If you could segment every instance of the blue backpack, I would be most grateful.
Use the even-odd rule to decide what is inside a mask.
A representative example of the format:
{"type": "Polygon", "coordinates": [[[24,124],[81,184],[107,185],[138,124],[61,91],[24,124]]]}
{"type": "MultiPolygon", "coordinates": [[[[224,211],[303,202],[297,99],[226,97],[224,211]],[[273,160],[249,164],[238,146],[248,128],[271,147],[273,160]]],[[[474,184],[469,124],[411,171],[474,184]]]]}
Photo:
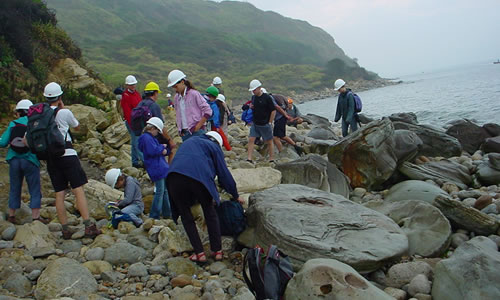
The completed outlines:
{"type": "Polygon", "coordinates": [[[117,229],[120,222],[122,221],[134,223],[132,219],[129,214],[125,213],[124,213],[121,211],[116,211],[112,213],[112,216],[111,223],[114,229],[117,229]]]}
{"type": "Polygon", "coordinates": [[[362,108],[362,102],[360,96],[355,93],[353,93],[351,92],[353,96],[354,100],[355,107],[355,111],[356,113],[361,112],[362,108]]]}
{"type": "Polygon", "coordinates": [[[217,213],[219,220],[221,235],[237,237],[240,233],[244,231],[246,227],[246,219],[243,208],[238,201],[223,201],[216,208],[217,213]]]}

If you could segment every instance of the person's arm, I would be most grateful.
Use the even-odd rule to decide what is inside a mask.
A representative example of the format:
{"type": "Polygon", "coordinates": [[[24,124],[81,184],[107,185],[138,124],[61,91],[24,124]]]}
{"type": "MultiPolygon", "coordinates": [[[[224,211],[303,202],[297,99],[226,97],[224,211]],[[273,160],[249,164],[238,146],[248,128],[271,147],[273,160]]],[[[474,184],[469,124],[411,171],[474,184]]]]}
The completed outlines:
{"type": "Polygon", "coordinates": [[[135,189],[137,187],[132,184],[127,184],[125,185],[124,194],[124,199],[123,199],[117,203],[119,208],[123,208],[131,204],[134,201],[135,189]]]}
{"type": "Polygon", "coordinates": [[[164,145],[158,143],[158,141],[152,136],[148,136],[141,139],[142,145],[141,149],[140,150],[145,154],[149,156],[156,156],[163,155],[166,150],[164,145]]]}
{"type": "Polygon", "coordinates": [[[212,159],[215,165],[216,172],[219,182],[224,189],[230,194],[231,194],[234,199],[240,199],[237,189],[236,184],[232,175],[227,167],[222,149],[217,146],[217,149],[210,149],[211,151],[212,159]]]}
{"type": "Polygon", "coordinates": [[[212,116],[213,112],[210,106],[201,95],[199,92],[195,92],[197,93],[194,93],[195,101],[200,109],[202,114],[201,118],[198,122],[193,129],[193,132],[200,130],[211,116],[212,116]]]}
{"type": "Polygon", "coordinates": [[[350,124],[354,121],[354,122],[356,121],[354,117],[355,109],[354,105],[355,106],[353,94],[352,93],[348,93],[347,98],[347,103],[348,109],[346,118],[346,122],[350,124]]]}
{"type": "Polygon", "coordinates": [[[2,135],[0,139],[0,147],[4,148],[5,146],[6,148],[9,143],[10,136],[11,130],[11,129],[14,125],[13,122],[10,122],[7,129],[5,131],[2,135]]]}
{"type": "Polygon", "coordinates": [[[272,124],[273,120],[275,119],[276,111],[277,110],[273,110],[271,113],[270,117],[269,124],[272,124]]]}
{"type": "Polygon", "coordinates": [[[335,116],[334,122],[338,122],[340,120],[341,116],[340,100],[340,98],[337,103],[336,115],[335,116]]]}

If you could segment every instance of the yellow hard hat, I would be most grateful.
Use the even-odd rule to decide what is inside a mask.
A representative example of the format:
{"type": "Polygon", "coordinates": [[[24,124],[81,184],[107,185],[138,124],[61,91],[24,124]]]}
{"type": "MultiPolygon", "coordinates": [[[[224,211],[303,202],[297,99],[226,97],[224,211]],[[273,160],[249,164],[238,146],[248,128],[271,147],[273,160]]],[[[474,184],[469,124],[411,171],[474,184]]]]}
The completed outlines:
{"type": "Polygon", "coordinates": [[[150,82],[145,86],[144,91],[158,91],[158,93],[162,93],[160,89],[158,84],[154,82],[150,82]]]}

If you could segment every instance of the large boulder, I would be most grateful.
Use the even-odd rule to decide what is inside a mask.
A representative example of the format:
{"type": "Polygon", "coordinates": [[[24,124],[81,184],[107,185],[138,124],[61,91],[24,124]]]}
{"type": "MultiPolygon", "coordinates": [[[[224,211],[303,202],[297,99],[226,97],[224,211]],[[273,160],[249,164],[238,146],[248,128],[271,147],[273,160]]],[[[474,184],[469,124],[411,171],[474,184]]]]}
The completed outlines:
{"type": "Polygon", "coordinates": [[[311,154],[291,162],[279,164],[275,165],[277,170],[281,171],[282,177],[281,183],[286,184],[301,184],[310,187],[341,195],[348,199],[349,197],[350,189],[349,180],[343,173],[338,170],[336,166],[330,163],[317,154],[311,154]]]}
{"type": "Polygon", "coordinates": [[[485,153],[489,153],[491,152],[496,153],[500,153],[500,136],[495,136],[497,137],[493,137],[485,139],[484,143],[482,148],[485,153]]]}
{"type": "Polygon", "coordinates": [[[61,297],[84,297],[97,291],[97,283],[93,276],[88,269],[81,265],[75,260],[67,258],[60,258],[49,263],[47,267],[42,273],[38,279],[34,295],[37,300],[50,299],[61,297]]]}
{"type": "Polygon", "coordinates": [[[313,125],[315,127],[329,128],[331,125],[329,119],[324,117],[313,114],[308,114],[304,116],[302,116],[302,118],[303,120],[308,123],[313,125]]]}
{"type": "Polygon", "coordinates": [[[447,182],[453,183],[462,189],[466,189],[472,183],[473,179],[469,172],[468,168],[463,165],[453,161],[447,160],[442,160],[435,162],[428,162],[422,165],[417,165],[409,162],[405,162],[397,169],[402,173],[411,179],[418,180],[432,180],[441,185],[447,182]]]}
{"type": "Polygon", "coordinates": [[[270,167],[261,167],[263,168],[243,169],[237,169],[231,170],[232,175],[237,185],[237,188],[240,193],[251,193],[257,191],[263,190],[274,186],[280,184],[281,180],[281,172],[277,170],[270,167]]]}
{"type": "Polygon", "coordinates": [[[147,255],[146,251],[143,249],[126,242],[119,242],[110,246],[109,248],[105,249],[105,253],[104,260],[114,265],[118,265],[126,263],[130,264],[138,262],[142,259],[144,259],[147,255]]]}
{"type": "Polygon", "coordinates": [[[432,290],[432,295],[433,299],[448,300],[460,300],[473,299],[481,300],[500,299],[500,286],[497,281],[500,277],[500,256],[497,245],[493,241],[486,237],[478,236],[464,243],[457,248],[450,258],[442,260],[438,263],[434,269],[434,278],[432,290]]]}
{"type": "Polygon", "coordinates": [[[103,133],[104,140],[112,147],[116,149],[118,149],[124,144],[129,142],[130,140],[130,134],[129,134],[127,129],[123,122],[117,122],[108,127],[103,133]]]}
{"type": "Polygon", "coordinates": [[[73,113],[75,117],[79,122],[81,128],[77,131],[72,131],[72,134],[79,136],[86,136],[91,131],[98,131],[100,132],[106,129],[110,124],[110,123],[106,116],[106,113],[96,108],[84,105],[79,104],[75,104],[68,107],[73,113]]]}
{"type": "Polygon", "coordinates": [[[394,142],[393,138],[394,130],[393,126],[389,119],[386,118],[379,121],[375,121],[370,123],[366,126],[344,138],[329,149],[328,156],[329,161],[339,167],[350,178],[352,187],[362,187],[370,190],[377,187],[390,178],[397,166],[397,158],[394,149],[394,142]]]}
{"type": "Polygon", "coordinates": [[[421,139],[413,132],[408,130],[395,130],[393,138],[395,144],[394,151],[396,155],[398,163],[399,164],[405,161],[410,161],[414,159],[417,155],[423,143],[421,139]]]}
{"type": "Polygon", "coordinates": [[[500,126],[499,124],[491,123],[487,123],[482,126],[488,133],[491,137],[493,137],[500,136],[500,126]]]}
{"type": "Polygon", "coordinates": [[[112,188],[106,184],[93,179],[89,179],[87,184],[84,185],[84,189],[87,200],[89,212],[90,216],[97,220],[104,219],[108,217],[105,210],[105,207],[108,202],[115,202],[123,198],[123,192],[112,188]]]}
{"type": "Polygon", "coordinates": [[[423,201],[411,200],[396,202],[372,201],[363,204],[367,207],[380,212],[389,217],[401,226],[402,230],[406,233],[409,243],[409,255],[419,255],[425,257],[437,257],[447,250],[451,240],[451,226],[447,218],[435,207],[423,201]]]}
{"type": "Polygon", "coordinates": [[[410,113],[395,113],[390,115],[389,118],[391,121],[396,122],[398,121],[401,122],[413,124],[418,124],[418,122],[416,114],[412,112],[408,112],[410,113]]]}
{"type": "Polygon", "coordinates": [[[90,77],[87,70],[83,68],[71,58],[66,58],[60,60],[56,62],[49,77],[49,81],[55,81],[71,87],[75,89],[82,89],[92,87],[97,82],[92,78],[90,77]]]}
{"type": "Polygon", "coordinates": [[[457,227],[478,233],[479,234],[486,235],[495,234],[499,228],[499,224],[497,219],[486,214],[474,208],[469,207],[463,203],[445,196],[437,196],[432,204],[440,209],[443,214],[457,227]]]}
{"type": "Polygon", "coordinates": [[[409,130],[417,134],[423,143],[419,154],[432,157],[437,157],[439,156],[444,157],[461,156],[462,147],[459,141],[455,138],[436,128],[430,126],[418,125],[401,122],[393,122],[395,129],[400,129],[409,130]]]}
{"type": "Polygon", "coordinates": [[[322,299],[349,300],[353,299],[362,300],[388,300],[395,299],[383,291],[377,288],[358,273],[350,266],[334,259],[311,259],[305,263],[301,269],[288,283],[285,293],[286,300],[298,300],[309,299],[307,300],[322,299]]]}
{"type": "Polygon", "coordinates": [[[477,175],[479,180],[485,185],[497,185],[500,181],[500,154],[494,153],[489,153],[486,158],[488,158],[478,166],[477,175]]]}
{"type": "Polygon", "coordinates": [[[309,137],[314,139],[325,140],[336,140],[337,138],[334,132],[330,129],[328,128],[316,127],[312,129],[311,129],[307,135],[309,137]]]}
{"type": "Polygon", "coordinates": [[[438,195],[445,196],[449,196],[445,191],[438,187],[430,183],[418,180],[408,180],[399,183],[390,188],[387,195],[385,196],[385,200],[391,202],[401,201],[408,200],[420,200],[432,204],[434,200],[438,195]]]}
{"type": "Polygon", "coordinates": [[[468,152],[468,153],[472,154],[478,150],[485,140],[485,139],[490,137],[487,131],[483,128],[467,119],[463,119],[455,121],[453,125],[446,130],[446,134],[456,137],[462,146],[463,150],[468,152]]]}
{"type": "Polygon", "coordinates": [[[249,226],[255,229],[254,244],[258,244],[266,247],[274,243],[289,255],[295,267],[299,266],[306,261],[313,258],[331,258],[339,260],[350,265],[360,272],[372,271],[378,268],[387,260],[403,255],[408,250],[408,241],[405,234],[396,223],[384,215],[355,203],[341,196],[300,185],[284,184],[251,195],[247,212],[249,226]]]}
{"type": "Polygon", "coordinates": [[[328,153],[329,148],[337,143],[337,141],[335,140],[327,140],[315,139],[311,137],[307,136],[303,136],[295,133],[291,133],[290,138],[292,139],[296,142],[301,142],[307,144],[308,152],[313,153],[315,153],[321,155],[328,153]]]}

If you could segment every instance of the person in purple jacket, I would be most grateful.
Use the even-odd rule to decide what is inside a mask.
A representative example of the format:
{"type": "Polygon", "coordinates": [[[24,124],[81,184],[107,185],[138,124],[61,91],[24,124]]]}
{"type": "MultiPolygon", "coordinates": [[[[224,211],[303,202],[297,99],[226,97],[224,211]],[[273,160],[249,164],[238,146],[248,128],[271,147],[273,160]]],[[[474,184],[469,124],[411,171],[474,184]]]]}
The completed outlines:
{"type": "Polygon", "coordinates": [[[203,263],[207,260],[190,208],[197,203],[201,204],[207,226],[211,250],[215,260],[222,260],[223,256],[221,241],[221,232],[218,218],[215,208],[220,202],[220,197],[216,186],[215,179],[216,175],[220,185],[232,196],[234,201],[245,202],[238,194],[235,182],[226,164],[221,146],[223,145],[222,138],[217,132],[211,131],[205,134],[191,138],[183,143],[179,148],[173,160],[167,177],[168,188],[172,202],[172,213],[173,219],[176,223],[179,214],[189,239],[194,249],[194,253],[189,259],[193,261],[203,263]]]}
{"type": "Polygon", "coordinates": [[[168,76],[168,87],[174,88],[176,92],[174,99],[174,106],[176,113],[176,121],[179,133],[183,141],[184,141],[193,136],[201,135],[205,133],[205,123],[212,115],[212,110],[205,100],[203,96],[198,92],[190,81],[186,79],[186,75],[181,70],[172,70],[168,76]]]}
{"type": "Polygon", "coordinates": [[[156,136],[162,132],[164,125],[161,119],[157,117],[152,117],[146,122],[147,124],[143,132],[138,141],[139,148],[143,154],[144,158],[144,166],[151,180],[154,182],[156,191],[155,192],[149,216],[154,219],[159,219],[161,215],[165,218],[171,218],[171,213],[170,204],[168,196],[168,192],[166,186],[166,179],[169,168],[169,166],[165,158],[169,153],[170,148],[168,148],[167,144],[160,144],[156,136]]]}

